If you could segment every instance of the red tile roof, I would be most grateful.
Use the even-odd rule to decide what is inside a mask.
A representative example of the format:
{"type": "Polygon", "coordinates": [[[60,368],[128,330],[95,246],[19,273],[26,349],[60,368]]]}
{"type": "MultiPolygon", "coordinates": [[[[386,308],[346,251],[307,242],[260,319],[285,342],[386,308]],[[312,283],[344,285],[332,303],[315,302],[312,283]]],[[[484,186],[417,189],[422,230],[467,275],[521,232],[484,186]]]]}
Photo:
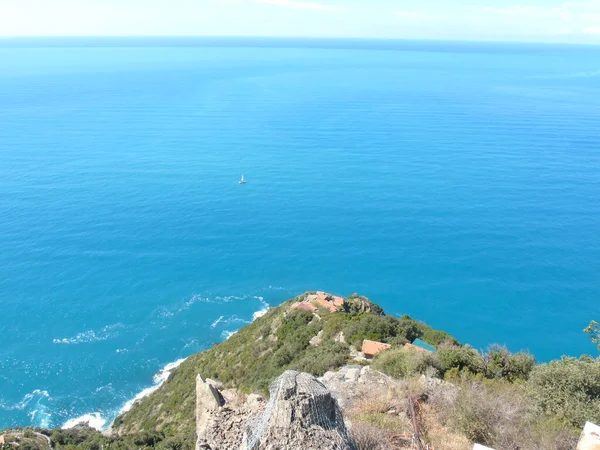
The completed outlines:
{"type": "Polygon", "coordinates": [[[319,291],[315,294],[308,294],[303,301],[294,304],[291,308],[301,308],[312,312],[316,311],[320,308],[324,308],[332,313],[337,311],[339,306],[340,307],[345,304],[345,300],[341,297],[332,295],[321,291],[319,291]]]}
{"type": "Polygon", "coordinates": [[[297,309],[301,309],[313,312],[317,311],[318,308],[310,303],[304,302],[299,302],[292,305],[292,308],[297,309]]]}

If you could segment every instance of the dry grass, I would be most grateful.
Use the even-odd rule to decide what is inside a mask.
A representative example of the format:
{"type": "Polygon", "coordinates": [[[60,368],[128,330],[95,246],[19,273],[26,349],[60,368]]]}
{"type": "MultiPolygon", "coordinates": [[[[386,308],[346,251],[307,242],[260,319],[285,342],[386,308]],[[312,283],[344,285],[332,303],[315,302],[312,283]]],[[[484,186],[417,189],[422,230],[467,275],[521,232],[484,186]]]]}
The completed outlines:
{"type": "Polygon", "coordinates": [[[430,398],[430,407],[437,419],[443,426],[463,435],[471,441],[504,450],[570,450],[576,446],[578,431],[567,425],[543,415],[536,407],[530,396],[526,386],[498,381],[485,381],[464,380],[460,383],[460,389],[456,398],[440,396],[430,398]]]}
{"type": "Polygon", "coordinates": [[[389,432],[372,425],[360,423],[357,423],[352,426],[351,432],[354,443],[357,450],[389,450],[390,436],[389,432]]]}
{"type": "Polygon", "coordinates": [[[437,450],[471,450],[473,445],[465,436],[441,424],[438,416],[434,410],[429,406],[425,405],[423,408],[422,417],[427,430],[427,437],[430,444],[437,450]]]}

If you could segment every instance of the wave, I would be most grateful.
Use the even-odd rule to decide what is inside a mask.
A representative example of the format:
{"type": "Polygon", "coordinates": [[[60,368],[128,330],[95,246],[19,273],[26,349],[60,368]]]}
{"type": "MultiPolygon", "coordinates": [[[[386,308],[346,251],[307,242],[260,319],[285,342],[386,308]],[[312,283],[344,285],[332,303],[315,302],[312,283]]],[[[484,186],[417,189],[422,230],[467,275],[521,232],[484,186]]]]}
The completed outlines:
{"type": "MultiPolygon", "coordinates": [[[[135,402],[155,392],[163,383],[167,381],[173,370],[186,360],[183,358],[167,364],[153,376],[153,385],[141,391],[131,399],[126,402],[122,406],[118,411],[114,410],[108,416],[115,417],[130,410],[135,402]]],[[[61,428],[66,429],[72,428],[78,425],[85,424],[100,431],[104,430],[107,426],[108,420],[99,412],[93,412],[84,414],[80,416],[66,421],[61,428]]]]}
{"type": "Polygon", "coordinates": [[[30,407],[35,408],[26,413],[30,418],[32,424],[36,426],[47,428],[49,426],[51,415],[48,411],[48,407],[43,402],[50,399],[50,394],[45,390],[36,389],[30,393],[26,394],[23,399],[15,404],[11,405],[6,404],[4,401],[0,400],[0,408],[7,411],[24,411],[30,407]]]}
{"type": "Polygon", "coordinates": [[[268,289],[276,291],[285,291],[286,289],[286,288],[278,286],[274,286],[270,285],[269,287],[268,285],[268,289]]]}
{"type": "Polygon", "coordinates": [[[153,378],[154,385],[144,389],[140,392],[133,398],[125,403],[119,410],[119,415],[130,410],[135,402],[146,397],[156,391],[163,383],[167,381],[172,371],[184,362],[188,358],[183,358],[168,364],[154,375],[153,378]]]}
{"type": "Polygon", "coordinates": [[[88,343],[108,340],[116,337],[120,334],[117,330],[124,327],[124,325],[120,323],[108,325],[97,331],[91,330],[86,331],[69,338],[57,338],[53,339],[53,344],[75,344],[88,343]]]}
{"type": "Polygon", "coordinates": [[[245,324],[249,324],[252,322],[250,321],[239,318],[237,315],[234,315],[229,317],[221,316],[211,324],[211,328],[215,328],[220,324],[221,324],[225,325],[234,323],[245,324]]]}
{"type": "Polygon", "coordinates": [[[229,296],[210,296],[198,294],[194,294],[182,304],[181,303],[177,306],[174,305],[170,307],[163,306],[154,311],[155,315],[162,319],[169,318],[188,310],[194,305],[198,303],[216,304],[229,303],[236,301],[242,301],[250,298],[248,295],[240,296],[233,295],[229,296]]]}
{"type": "Polygon", "coordinates": [[[220,316],[219,318],[214,321],[211,325],[211,328],[214,328],[223,320],[224,316],[220,316]]]}
{"type": "Polygon", "coordinates": [[[234,330],[236,331],[224,331],[221,333],[221,337],[225,340],[229,339],[232,336],[237,333],[238,330],[234,330]]]}
{"type": "Polygon", "coordinates": [[[257,311],[253,314],[253,321],[263,316],[269,311],[270,307],[270,306],[266,301],[265,302],[263,297],[254,297],[259,300],[263,307],[261,310],[257,311]]]}
{"type": "Polygon", "coordinates": [[[36,400],[35,403],[39,403],[42,399],[46,398],[50,398],[48,391],[44,390],[36,389],[30,393],[26,394],[21,401],[13,405],[8,405],[4,402],[0,401],[0,407],[5,410],[24,410],[32,401],[36,400]]]}
{"type": "Polygon", "coordinates": [[[72,419],[68,420],[62,425],[61,429],[69,429],[74,427],[78,425],[87,425],[90,427],[100,431],[103,429],[106,423],[106,419],[103,418],[100,413],[96,412],[95,413],[85,414],[79,417],[72,419]]]}

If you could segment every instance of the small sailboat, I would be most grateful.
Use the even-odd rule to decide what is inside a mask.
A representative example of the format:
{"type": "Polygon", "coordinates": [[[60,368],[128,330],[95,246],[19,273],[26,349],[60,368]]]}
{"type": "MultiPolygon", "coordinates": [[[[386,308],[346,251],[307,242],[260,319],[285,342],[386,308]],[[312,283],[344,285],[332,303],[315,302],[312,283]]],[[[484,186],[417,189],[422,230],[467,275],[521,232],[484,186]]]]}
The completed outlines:
{"type": "Polygon", "coordinates": [[[240,179],[239,184],[246,184],[246,182],[244,178],[244,175],[242,175],[241,180],[240,179]]]}

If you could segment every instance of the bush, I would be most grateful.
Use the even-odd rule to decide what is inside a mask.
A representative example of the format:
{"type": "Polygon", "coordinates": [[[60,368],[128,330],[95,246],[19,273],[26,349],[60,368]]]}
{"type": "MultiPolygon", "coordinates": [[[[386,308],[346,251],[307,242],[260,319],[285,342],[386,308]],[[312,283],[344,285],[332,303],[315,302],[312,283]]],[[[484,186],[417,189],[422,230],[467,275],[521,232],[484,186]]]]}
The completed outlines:
{"type": "Polygon", "coordinates": [[[427,327],[423,333],[421,339],[427,343],[436,347],[440,346],[443,342],[451,345],[458,345],[458,341],[453,337],[449,334],[445,332],[427,327]]]}
{"type": "Polygon", "coordinates": [[[159,450],[195,450],[195,438],[194,434],[189,434],[187,435],[179,435],[167,438],[159,443],[156,447],[159,450]]]}
{"type": "Polygon", "coordinates": [[[347,323],[343,330],[347,342],[360,342],[365,339],[383,342],[388,342],[397,338],[401,338],[410,343],[420,336],[418,324],[416,321],[407,316],[397,319],[391,316],[382,316],[367,314],[358,316],[351,321],[347,323]]]}
{"type": "Polygon", "coordinates": [[[424,374],[431,376],[436,375],[442,366],[434,353],[416,351],[409,349],[399,348],[401,349],[391,349],[378,354],[375,358],[372,365],[373,369],[378,370],[386,374],[395,378],[405,378],[417,375],[424,374]]]}
{"type": "Polygon", "coordinates": [[[384,430],[378,427],[369,424],[357,423],[352,425],[351,433],[352,439],[356,450],[389,450],[390,434],[388,430],[384,430]]]}
{"type": "Polygon", "coordinates": [[[469,346],[457,347],[441,348],[436,352],[440,363],[440,367],[443,374],[447,374],[450,370],[455,369],[460,372],[464,372],[466,370],[474,374],[481,373],[482,369],[480,361],[480,356],[478,352],[469,346]]]}
{"type": "Polygon", "coordinates": [[[505,347],[496,346],[492,346],[488,352],[483,356],[482,361],[485,376],[488,378],[503,379],[513,382],[520,380],[527,380],[531,372],[535,366],[535,360],[534,356],[524,352],[514,353],[509,352],[505,347]]]}
{"type": "Polygon", "coordinates": [[[347,298],[347,303],[346,308],[348,313],[352,315],[356,315],[360,314],[369,313],[376,315],[384,316],[385,314],[384,310],[378,305],[372,302],[367,298],[354,293],[347,298]]]}
{"type": "Polygon", "coordinates": [[[326,341],[321,345],[309,348],[304,355],[298,362],[291,365],[291,367],[297,370],[311,373],[317,376],[321,376],[329,370],[337,368],[347,363],[350,356],[350,352],[348,347],[339,343],[330,341],[326,341]]]}
{"type": "Polygon", "coordinates": [[[583,357],[579,359],[564,356],[561,360],[539,365],[531,373],[530,382],[536,402],[544,412],[564,420],[577,427],[583,427],[586,421],[600,423],[600,359],[595,359],[588,357],[583,357]]]}
{"type": "Polygon", "coordinates": [[[456,397],[448,396],[437,400],[436,408],[440,413],[443,423],[462,433],[470,440],[495,448],[516,450],[520,449],[543,450],[569,450],[575,447],[579,431],[558,420],[547,418],[540,414],[525,384],[514,385],[505,381],[487,380],[483,381],[463,380],[459,385],[456,397]]]}

